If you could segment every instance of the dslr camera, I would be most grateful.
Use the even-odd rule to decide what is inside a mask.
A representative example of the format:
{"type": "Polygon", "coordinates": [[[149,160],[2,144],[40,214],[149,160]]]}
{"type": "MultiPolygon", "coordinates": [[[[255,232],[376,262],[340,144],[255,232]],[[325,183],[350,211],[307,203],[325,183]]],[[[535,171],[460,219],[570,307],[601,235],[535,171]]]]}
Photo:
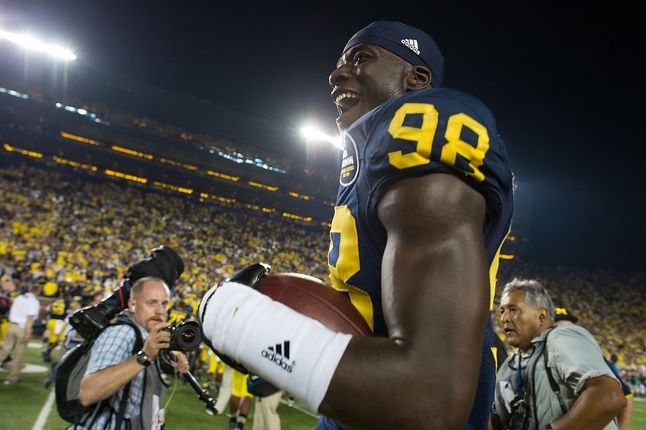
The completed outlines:
{"type": "Polygon", "coordinates": [[[197,349],[202,341],[202,334],[200,325],[195,321],[189,321],[183,320],[161,330],[169,331],[170,335],[170,342],[168,350],[177,351],[192,351],[197,349]]]}
{"type": "Polygon", "coordinates": [[[529,429],[530,425],[530,413],[529,406],[525,399],[519,396],[517,396],[511,403],[511,408],[512,408],[510,417],[509,422],[505,430],[525,430],[529,429]]]}

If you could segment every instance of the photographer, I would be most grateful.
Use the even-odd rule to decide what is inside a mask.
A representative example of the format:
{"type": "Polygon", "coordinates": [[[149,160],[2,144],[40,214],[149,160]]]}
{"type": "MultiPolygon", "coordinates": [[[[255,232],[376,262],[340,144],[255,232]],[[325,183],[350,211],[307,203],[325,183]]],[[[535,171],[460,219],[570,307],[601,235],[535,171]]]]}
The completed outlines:
{"type": "Polygon", "coordinates": [[[619,383],[603,359],[600,348],[588,331],[579,326],[554,327],[554,306],[545,288],[537,281],[516,279],[506,285],[503,291],[499,311],[500,318],[508,343],[519,351],[509,356],[498,371],[492,425],[494,429],[532,429],[605,430],[618,429],[613,419],[625,404],[619,383]]]}
{"type": "MultiPolygon", "coordinates": [[[[605,360],[613,373],[620,382],[624,396],[626,400],[626,405],[621,411],[617,418],[619,430],[627,430],[631,421],[634,402],[632,391],[628,384],[621,378],[619,370],[616,364],[617,360],[617,355],[612,353],[610,361],[605,360]]],[[[573,314],[562,304],[556,307],[555,322],[557,326],[568,326],[576,324],[578,321],[578,317],[573,314]]]]}
{"type": "MultiPolygon", "coordinates": [[[[70,428],[87,428],[118,429],[122,428],[153,429],[160,428],[164,421],[163,412],[160,408],[166,385],[161,375],[161,358],[160,351],[169,347],[171,335],[166,329],[169,325],[167,321],[167,308],[170,298],[169,288],[163,280],[156,277],[149,276],[138,279],[132,286],[126,309],[117,316],[118,324],[112,325],[104,329],[93,344],[85,376],[81,383],[79,398],[82,405],[86,406],[96,404],[83,418],[81,424],[70,428]],[[139,332],[144,345],[133,354],[138,337],[133,324],[139,332]]],[[[183,353],[175,353],[177,359],[168,363],[182,374],[188,372],[188,363],[183,353]]]]}

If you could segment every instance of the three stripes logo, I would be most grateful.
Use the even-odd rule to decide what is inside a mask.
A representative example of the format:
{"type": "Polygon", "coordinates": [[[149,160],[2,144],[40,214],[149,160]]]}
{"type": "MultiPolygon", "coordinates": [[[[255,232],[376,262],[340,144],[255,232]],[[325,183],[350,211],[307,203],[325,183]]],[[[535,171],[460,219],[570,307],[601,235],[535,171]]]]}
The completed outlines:
{"type": "Polygon", "coordinates": [[[262,350],[261,356],[265,358],[274,363],[289,373],[292,373],[293,369],[295,365],[295,361],[290,361],[290,341],[287,340],[273,346],[270,346],[262,350]]]}
{"type": "Polygon", "coordinates": [[[402,39],[400,42],[406,46],[418,55],[420,54],[420,51],[418,45],[418,41],[415,39],[402,39]]]}

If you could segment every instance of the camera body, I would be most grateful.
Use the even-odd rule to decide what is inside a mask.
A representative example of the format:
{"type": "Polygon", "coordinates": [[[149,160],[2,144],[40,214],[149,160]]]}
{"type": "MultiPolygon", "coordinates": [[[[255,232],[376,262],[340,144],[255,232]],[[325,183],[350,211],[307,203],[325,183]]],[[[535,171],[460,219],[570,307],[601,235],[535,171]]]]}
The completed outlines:
{"type": "Polygon", "coordinates": [[[525,430],[529,429],[530,425],[530,413],[529,406],[527,402],[523,397],[518,396],[511,402],[511,412],[509,422],[505,430],[525,430]]]}
{"type": "Polygon", "coordinates": [[[192,351],[197,349],[202,341],[202,334],[200,325],[195,321],[189,321],[183,320],[161,330],[163,330],[170,332],[170,341],[168,350],[177,351],[192,351]]]}

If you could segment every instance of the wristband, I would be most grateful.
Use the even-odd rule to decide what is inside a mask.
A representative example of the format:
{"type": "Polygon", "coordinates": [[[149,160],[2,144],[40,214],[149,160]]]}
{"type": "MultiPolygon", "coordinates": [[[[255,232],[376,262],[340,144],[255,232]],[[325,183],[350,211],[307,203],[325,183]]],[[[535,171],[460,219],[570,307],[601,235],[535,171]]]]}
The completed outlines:
{"type": "Polygon", "coordinates": [[[247,286],[233,282],[225,282],[213,288],[205,294],[199,310],[204,334],[214,349],[238,362],[267,381],[283,389],[306,404],[312,411],[317,411],[324,397],[337,366],[352,336],[331,331],[316,320],[301,314],[247,286]]]}

